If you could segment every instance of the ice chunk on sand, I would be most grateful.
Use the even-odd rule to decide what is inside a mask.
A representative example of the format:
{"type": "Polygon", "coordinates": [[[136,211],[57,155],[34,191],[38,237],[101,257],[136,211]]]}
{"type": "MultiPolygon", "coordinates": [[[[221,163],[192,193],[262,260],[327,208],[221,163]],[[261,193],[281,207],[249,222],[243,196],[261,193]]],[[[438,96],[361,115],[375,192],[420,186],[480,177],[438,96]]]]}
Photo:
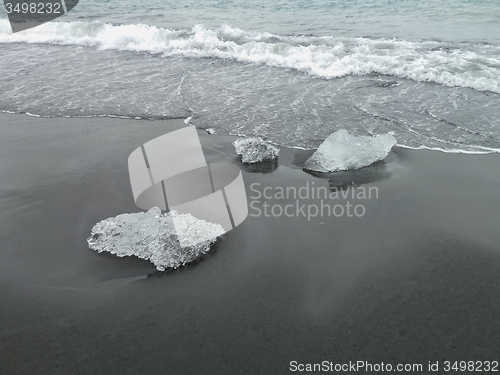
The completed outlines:
{"type": "Polygon", "coordinates": [[[372,137],[368,136],[361,136],[357,137],[349,134],[346,130],[341,129],[329,136],[320,146],[317,150],[304,164],[304,169],[327,173],[341,170],[358,169],[370,165],[375,162],[382,160],[387,156],[391,149],[396,143],[395,137],[390,134],[385,134],[372,137]]]}
{"type": "Polygon", "coordinates": [[[168,268],[176,269],[189,263],[207,253],[219,235],[226,233],[221,225],[207,222],[196,218],[189,214],[178,214],[174,211],[162,214],[157,206],[144,213],[123,214],[103,220],[94,226],[87,241],[91,249],[99,253],[106,251],[121,257],[134,255],[142,259],[151,261],[159,271],[163,271],[168,268]]]}
{"type": "Polygon", "coordinates": [[[233,142],[237,154],[242,156],[242,163],[257,163],[267,161],[271,161],[277,159],[279,155],[279,149],[267,142],[259,138],[253,137],[247,138],[239,139],[233,142]]]}

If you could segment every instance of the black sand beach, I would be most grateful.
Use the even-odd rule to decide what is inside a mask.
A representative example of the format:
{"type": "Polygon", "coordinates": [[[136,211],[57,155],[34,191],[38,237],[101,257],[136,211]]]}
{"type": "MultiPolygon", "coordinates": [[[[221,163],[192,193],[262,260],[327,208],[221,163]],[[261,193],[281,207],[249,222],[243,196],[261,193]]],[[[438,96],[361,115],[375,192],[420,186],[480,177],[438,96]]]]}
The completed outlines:
{"type": "MultiPolygon", "coordinates": [[[[337,174],[326,180],[301,171],[301,163],[311,152],[282,148],[279,167],[271,173],[243,173],[249,197],[251,184],[260,183],[262,187],[304,186],[314,182],[317,186],[346,187],[350,182],[378,189],[378,198],[362,201],[367,213],[361,217],[257,217],[249,216],[243,224],[223,236],[215,251],[199,262],[176,271],[160,273],[147,261],[96,253],[88,248],[86,240],[95,222],[120,214],[140,211],[133,202],[126,161],[132,151],[144,142],[185,125],[182,120],[154,121],[103,118],[42,118],[2,114],[0,120],[0,374],[289,374],[290,362],[305,363],[367,361],[371,363],[424,364],[439,362],[439,374],[445,374],[444,361],[498,361],[500,357],[500,238],[498,215],[500,211],[500,154],[466,155],[394,147],[386,162],[352,173],[337,174]]],[[[227,161],[239,164],[231,144],[235,137],[210,135],[199,130],[207,161],[227,161]]]]}

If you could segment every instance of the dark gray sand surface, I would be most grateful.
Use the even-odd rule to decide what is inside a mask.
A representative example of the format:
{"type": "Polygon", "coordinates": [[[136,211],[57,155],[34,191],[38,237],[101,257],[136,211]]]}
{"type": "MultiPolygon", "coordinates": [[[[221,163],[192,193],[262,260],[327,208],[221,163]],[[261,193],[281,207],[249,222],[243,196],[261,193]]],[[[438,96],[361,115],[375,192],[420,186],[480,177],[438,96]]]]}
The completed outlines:
{"type": "MultiPolygon", "coordinates": [[[[85,243],[94,223],[125,212],[139,212],[132,197],[127,168],[127,156],[142,143],[185,125],[180,121],[144,121],[102,118],[48,119],[3,114],[0,119],[0,374],[289,374],[291,361],[305,363],[362,361],[397,364],[439,362],[443,374],[443,361],[500,360],[500,154],[469,155],[394,148],[386,162],[355,172],[316,177],[301,171],[300,164],[312,152],[283,149],[279,167],[271,173],[243,173],[250,198],[266,187],[299,187],[310,185],[345,188],[350,183],[378,189],[378,199],[351,202],[363,205],[366,211],[363,217],[248,217],[244,223],[224,236],[214,251],[198,263],[173,272],[159,273],[148,261],[94,253],[85,243]]],[[[239,165],[231,145],[233,137],[210,136],[199,131],[208,161],[230,161],[239,165]]],[[[289,201],[272,198],[268,204],[285,206],[289,201]]],[[[301,202],[318,204],[316,198],[301,202]]]]}

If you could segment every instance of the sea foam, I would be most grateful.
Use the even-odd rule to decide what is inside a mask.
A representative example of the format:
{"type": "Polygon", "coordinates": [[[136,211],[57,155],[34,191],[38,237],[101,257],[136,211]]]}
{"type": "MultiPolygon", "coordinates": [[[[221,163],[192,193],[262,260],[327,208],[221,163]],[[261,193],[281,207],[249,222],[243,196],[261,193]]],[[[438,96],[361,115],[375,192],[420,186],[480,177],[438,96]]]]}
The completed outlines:
{"type": "Polygon", "coordinates": [[[327,36],[283,36],[266,33],[249,32],[226,25],[214,31],[197,24],[191,29],[174,30],[139,24],[113,25],[100,22],[51,22],[23,32],[12,34],[7,20],[0,20],[0,43],[46,43],[62,45],[72,45],[95,46],[102,49],[143,52],[165,56],[181,56],[195,58],[218,58],[294,69],[328,79],[352,75],[375,73],[410,79],[420,82],[432,82],[451,87],[468,87],[482,91],[500,92],[500,46],[466,43],[450,44],[434,41],[409,41],[397,39],[380,39],[327,36]]]}

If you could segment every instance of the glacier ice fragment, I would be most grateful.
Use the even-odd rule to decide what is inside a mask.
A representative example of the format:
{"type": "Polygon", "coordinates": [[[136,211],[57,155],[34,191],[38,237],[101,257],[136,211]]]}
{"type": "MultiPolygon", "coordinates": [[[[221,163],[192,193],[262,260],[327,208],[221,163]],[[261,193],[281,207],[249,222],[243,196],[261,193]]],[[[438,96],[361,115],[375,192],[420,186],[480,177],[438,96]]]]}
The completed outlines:
{"type": "Polygon", "coordinates": [[[396,143],[396,138],[390,134],[384,134],[372,137],[370,136],[354,136],[349,134],[346,130],[342,129],[333,133],[323,142],[312,156],[305,162],[303,169],[326,173],[344,170],[358,169],[372,164],[385,158],[396,143]]]}
{"type": "Polygon", "coordinates": [[[123,214],[110,218],[101,221],[94,226],[87,241],[90,248],[100,253],[106,251],[121,257],[134,255],[142,259],[148,260],[154,264],[158,270],[163,271],[168,268],[176,269],[193,261],[207,253],[220,235],[226,233],[221,225],[198,219],[189,214],[178,214],[174,211],[162,214],[158,207],[153,207],[148,212],[123,214]]]}
{"type": "Polygon", "coordinates": [[[239,139],[233,142],[237,154],[242,156],[242,163],[258,163],[266,161],[272,161],[277,159],[279,155],[279,149],[267,142],[259,138],[253,137],[247,138],[239,139]]]}

